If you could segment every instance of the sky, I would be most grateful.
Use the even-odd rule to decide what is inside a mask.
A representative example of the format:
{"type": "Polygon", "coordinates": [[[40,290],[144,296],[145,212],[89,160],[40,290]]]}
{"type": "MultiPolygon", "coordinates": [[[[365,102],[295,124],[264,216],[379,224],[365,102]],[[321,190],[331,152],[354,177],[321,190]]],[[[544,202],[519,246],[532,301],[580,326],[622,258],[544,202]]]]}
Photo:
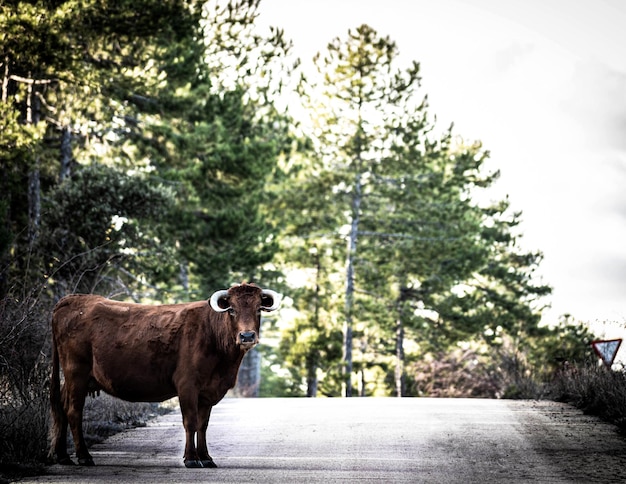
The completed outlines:
{"type": "Polygon", "coordinates": [[[554,287],[542,320],[555,323],[563,313],[593,324],[607,338],[620,336],[626,326],[626,1],[617,0],[261,0],[260,24],[281,27],[294,44],[294,49],[305,65],[335,37],[345,38],[348,30],[366,24],[398,43],[401,63],[420,62],[423,93],[428,95],[430,112],[443,130],[453,122],[455,133],[468,141],[480,140],[491,155],[488,167],[502,171],[500,178],[486,195],[496,201],[508,196],[513,210],[522,212],[522,248],[544,252],[539,271],[542,281],[554,287]]]}

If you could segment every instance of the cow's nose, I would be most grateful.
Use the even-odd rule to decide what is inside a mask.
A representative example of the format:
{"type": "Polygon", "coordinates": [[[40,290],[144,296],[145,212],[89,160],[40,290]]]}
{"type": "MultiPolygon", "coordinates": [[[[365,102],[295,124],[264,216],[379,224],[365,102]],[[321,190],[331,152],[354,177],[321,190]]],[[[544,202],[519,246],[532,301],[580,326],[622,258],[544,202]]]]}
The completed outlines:
{"type": "Polygon", "coordinates": [[[249,331],[245,332],[240,332],[239,336],[240,342],[240,344],[251,344],[255,343],[256,335],[257,334],[253,331],[249,331]]]}

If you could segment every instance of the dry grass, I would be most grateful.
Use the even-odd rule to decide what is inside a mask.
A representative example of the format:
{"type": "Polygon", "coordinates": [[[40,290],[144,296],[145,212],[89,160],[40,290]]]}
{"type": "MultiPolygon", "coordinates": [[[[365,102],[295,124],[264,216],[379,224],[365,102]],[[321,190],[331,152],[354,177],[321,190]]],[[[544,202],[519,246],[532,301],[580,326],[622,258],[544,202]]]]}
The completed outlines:
{"type": "Polygon", "coordinates": [[[47,419],[48,411],[47,394],[33,395],[29,398],[25,399],[20,396],[7,398],[5,392],[0,407],[0,470],[3,465],[13,463],[33,463],[43,461],[47,453],[48,424],[47,419]]]}
{"type": "Polygon", "coordinates": [[[47,453],[48,417],[48,391],[49,371],[47,331],[48,323],[47,305],[34,296],[6,297],[0,301],[0,466],[11,463],[26,463],[41,462],[47,453]]]}
{"type": "Polygon", "coordinates": [[[594,362],[566,367],[556,376],[549,386],[551,397],[555,400],[569,403],[581,409],[587,414],[596,415],[606,421],[616,425],[622,433],[626,433],[626,373],[623,368],[611,370],[594,362]]]}
{"type": "Polygon", "coordinates": [[[150,419],[170,411],[171,409],[156,403],[136,403],[123,401],[103,393],[99,396],[87,398],[84,415],[83,429],[88,446],[101,442],[109,436],[122,431],[126,429],[145,426],[150,419]]]}
{"type": "MultiPolygon", "coordinates": [[[[47,391],[41,391],[26,400],[11,399],[11,405],[6,404],[8,399],[4,399],[3,404],[0,408],[0,482],[10,482],[14,479],[38,474],[42,472],[43,464],[47,457],[48,449],[49,402],[47,391]]],[[[145,426],[148,420],[156,416],[171,411],[173,407],[150,403],[131,403],[103,394],[94,398],[88,398],[85,409],[83,429],[88,446],[101,442],[109,436],[130,428],[145,426]]],[[[68,449],[73,449],[72,436],[68,436],[68,449]]]]}

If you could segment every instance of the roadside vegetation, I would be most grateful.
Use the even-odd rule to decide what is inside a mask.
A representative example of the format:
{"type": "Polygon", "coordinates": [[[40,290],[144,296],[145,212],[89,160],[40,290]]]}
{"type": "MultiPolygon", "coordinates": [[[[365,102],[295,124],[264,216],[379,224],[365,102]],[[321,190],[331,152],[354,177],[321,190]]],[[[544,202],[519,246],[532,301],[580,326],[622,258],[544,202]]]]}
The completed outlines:
{"type": "MultiPolygon", "coordinates": [[[[67,293],[92,293],[139,302],[166,303],[203,299],[213,291],[247,279],[285,294],[282,313],[263,321],[262,347],[244,362],[239,396],[417,396],[504,398],[555,398],[573,403],[622,425],[623,393],[623,372],[605,372],[577,364],[589,358],[591,335],[584,323],[565,317],[546,328],[540,316],[553,289],[540,277],[541,251],[524,249],[522,216],[507,199],[484,202],[500,172],[486,169],[490,154],[479,140],[466,140],[449,126],[438,126],[422,90],[420,65],[399,59],[399,46],[389,37],[363,24],[334,39],[321,39],[320,54],[306,65],[291,54],[292,45],[279,28],[258,29],[259,0],[121,0],[111,5],[93,0],[25,1],[9,1],[0,11],[0,441],[0,464],[45,462],[48,444],[49,321],[54,304],[67,293]]],[[[131,405],[103,396],[90,400],[86,430],[92,441],[131,425],[139,425],[162,410],[152,405],[131,405]]]]}
{"type": "Polygon", "coordinates": [[[552,399],[568,403],[580,408],[586,414],[598,416],[604,420],[615,425],[622,434],[626,434],[626,372],[624,367],[610,370],[603,365],[599,365],[594,358],[585,363],[577,365],[569,365],[562,370],[549,385],[549,394],[552,399]]]}
{"type": "Polygon", "coordinates": [[[88,446],[101,442],[108,437],[127,429],[146,426],[148,421],[156,416],[166,414],[174,409],[170,406],[156,403],[126,402],[110,396],[105,393],[87,398],[85,409],[83,429],[88,446]]]}

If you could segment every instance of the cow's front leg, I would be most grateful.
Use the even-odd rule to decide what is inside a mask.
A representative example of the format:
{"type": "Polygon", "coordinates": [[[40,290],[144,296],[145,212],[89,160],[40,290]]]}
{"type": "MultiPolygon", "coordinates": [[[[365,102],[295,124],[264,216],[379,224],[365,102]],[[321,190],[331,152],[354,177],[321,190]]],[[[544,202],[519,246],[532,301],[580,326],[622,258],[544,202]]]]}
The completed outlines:
{"type": "Polygon", "coordinates": [[[195,443],[195,439],[198,428],[198,399],[197,395],[179,395],[179,398],[184,427],[186,435],[186,441],[184,455],[184,463],[187,468],[203,468],[195,443]]]}
{"type": "Polygon", "coordinates": [[[198,455],[204,468],[215,468],[217,467],[213,460],[209,454],[207,444],[206,435],[212,406],[206,403],[201,402],[199,406],[198,419],[198,430],[197,439],[198,455]]]}

